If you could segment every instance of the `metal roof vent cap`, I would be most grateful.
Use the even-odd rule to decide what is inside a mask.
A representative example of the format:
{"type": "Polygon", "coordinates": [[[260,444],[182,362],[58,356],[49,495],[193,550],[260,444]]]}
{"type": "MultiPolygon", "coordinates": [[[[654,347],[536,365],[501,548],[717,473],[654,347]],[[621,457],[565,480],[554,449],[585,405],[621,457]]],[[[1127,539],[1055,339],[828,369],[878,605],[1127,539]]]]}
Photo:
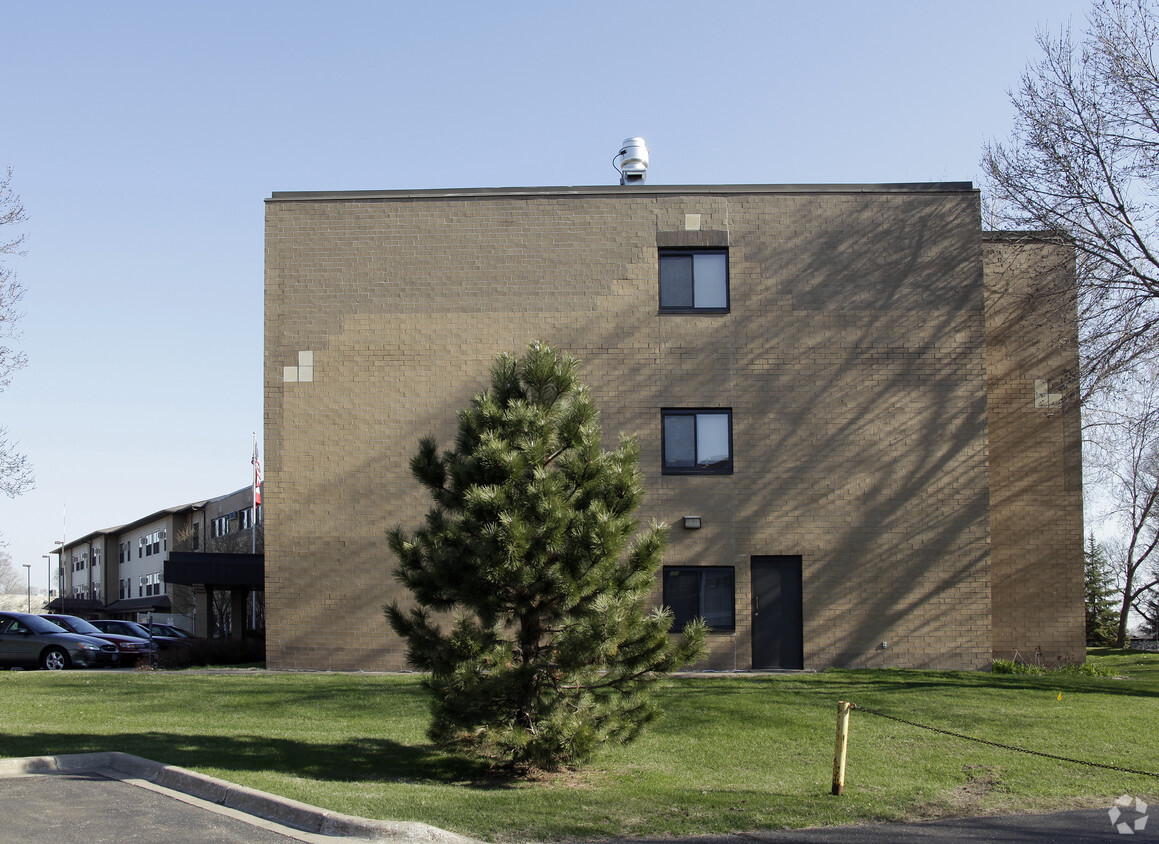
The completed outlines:
{"type": "Polygon", "coordinates": [[[649,165],[649,153],[643,138],[633,137],[624,140],[618,153],[613,159],[613,166],[620,172],[620,185],[642,184],[646,183],[646,172],[649,165]]]}

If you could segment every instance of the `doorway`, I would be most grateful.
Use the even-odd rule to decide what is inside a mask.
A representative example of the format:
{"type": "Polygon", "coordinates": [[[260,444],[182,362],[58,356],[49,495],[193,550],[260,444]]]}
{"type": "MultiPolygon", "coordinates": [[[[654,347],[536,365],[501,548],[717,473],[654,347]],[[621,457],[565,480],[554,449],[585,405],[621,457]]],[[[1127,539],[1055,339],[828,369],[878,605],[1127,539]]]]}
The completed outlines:
{"type": "Polygon", "coordinates": [[[752,556],[751,561],[752,603],[752,668],[803,669],[802,556],[752,556]]]}

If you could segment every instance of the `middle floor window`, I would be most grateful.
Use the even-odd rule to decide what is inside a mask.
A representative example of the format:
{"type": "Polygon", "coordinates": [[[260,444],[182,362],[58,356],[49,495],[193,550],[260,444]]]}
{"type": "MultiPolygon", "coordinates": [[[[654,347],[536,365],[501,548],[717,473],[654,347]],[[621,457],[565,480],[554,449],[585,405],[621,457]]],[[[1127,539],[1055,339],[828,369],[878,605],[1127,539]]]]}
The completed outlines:
{"type": "Polygon", "coordinates": [[[664,474],[731,474],[733,470],[731,410],[687,409],[663,409],[662,414],[662,469],[664,474]]]}

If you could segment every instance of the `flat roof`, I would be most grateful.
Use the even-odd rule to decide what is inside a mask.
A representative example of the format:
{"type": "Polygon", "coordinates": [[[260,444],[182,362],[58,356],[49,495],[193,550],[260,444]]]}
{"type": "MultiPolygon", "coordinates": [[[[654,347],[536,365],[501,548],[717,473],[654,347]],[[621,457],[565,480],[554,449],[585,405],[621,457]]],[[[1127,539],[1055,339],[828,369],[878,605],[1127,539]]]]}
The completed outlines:
{"type": "Polygon", "coordinates": [[[705,185],[630,185],[430,189],[322,191],[275,191],[265,202],[276,202],[394,199],[433,199],[479,197],[593,196],[598,195],[675,195],[684,194],[707,195],[774,194],[896,193],[953,193],[977,191],[971,181],[955,182],[933,182],[865,184],[705,185]]]}
{"type": "Polygon", "coordinates": [[[251,489],[250,485],[231,492],[209,499],[205,499],[165,508],[150,514],[126,523],[96,530],[78,537],[72,540],[66,540],[63,545],[58,544],[49,554],[59,554],[62,550],[85,544],[99,537],[120,534],[150,522],[188,510],[199,509],[210,503],[216,502],[251,489]]]}

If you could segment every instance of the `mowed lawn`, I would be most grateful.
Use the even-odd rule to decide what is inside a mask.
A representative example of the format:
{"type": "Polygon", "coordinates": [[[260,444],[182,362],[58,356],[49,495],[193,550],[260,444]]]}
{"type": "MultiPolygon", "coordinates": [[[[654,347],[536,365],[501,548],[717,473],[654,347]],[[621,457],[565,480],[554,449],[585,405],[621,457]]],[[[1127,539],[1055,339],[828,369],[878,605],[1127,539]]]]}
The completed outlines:
{"type": "Polygon", "coordinates": [[[932,726],[1064,756],[1152,771],[1159,769],[1159,654],[1096,651],[1090,661],[1115,671],[1119,677],[993,675],[985,673],[906,671],[829,671],[818,674],[718,676],[675,679],[661,692],[665,715],[632,745],[609,748],[587,769],[510,781],[432,749],[425,737],[428,704],[418,676],[290,673],[111,672],[0,672],[0,757],[117,750],[176,765],[349,814],[384,819],[420,821],[476,837],[505,841],[704,834],[759,829],[1109,805],[1124,792],[1159,803],[1159,779],[1068,763],[973,743],[853,711],[845,796],[830,795],[837,701],[845,700],[932,726]]]}

